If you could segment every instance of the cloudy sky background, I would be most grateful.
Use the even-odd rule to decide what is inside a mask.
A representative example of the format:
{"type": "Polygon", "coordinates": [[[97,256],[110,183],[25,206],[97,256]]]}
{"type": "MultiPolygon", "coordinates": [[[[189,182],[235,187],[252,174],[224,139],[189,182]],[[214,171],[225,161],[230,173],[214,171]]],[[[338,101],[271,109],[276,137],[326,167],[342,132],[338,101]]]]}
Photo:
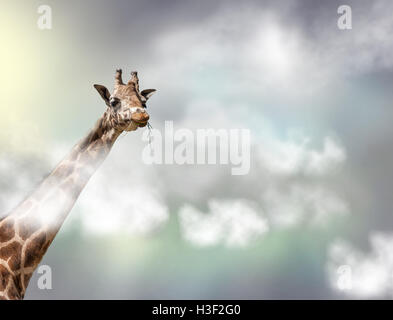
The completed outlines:
{"type": "Polygon", "coordinates": [[[255,299],[298,298],[391,298],[393,263],[392,174],[391,166],[393,155],[389,150],[393,137],[391,100],[393,93],[390,87],[393,77],[392,2],[386,1],[212,1],[47,1],[53,12],[53,29],[44,31],[37,29],[39,1],[1,1],[0,28],[1,41],[0,134],[0,210],[5,213],[18,203],[92,126],[106,108],[92,85],[97,82],[112,88],[114,70],[120,66],[125,74],[138,69],[142,88],[158,88],[148,105],[153,128],[163,130],[165,120],[173,120],[175,129],[244,128],[251,131],[251,166],[249,175],[233,176],[229,165],[148,165],[143,163],[141,154],[146,145],[142,129],[120,137],[106,161],[89,183],[42,263],[52,266],[53,290],[38,290],[36,274],[25,297],[30,299],[87,298],[154,299],[251,298],[255,299]],[[344,31],[337,28],[337,8],[343,4],[352,6],[353,29],[344,31]],[[339,291],[337,270],[343,265],[352,267],[352,290],[339,291]]]}

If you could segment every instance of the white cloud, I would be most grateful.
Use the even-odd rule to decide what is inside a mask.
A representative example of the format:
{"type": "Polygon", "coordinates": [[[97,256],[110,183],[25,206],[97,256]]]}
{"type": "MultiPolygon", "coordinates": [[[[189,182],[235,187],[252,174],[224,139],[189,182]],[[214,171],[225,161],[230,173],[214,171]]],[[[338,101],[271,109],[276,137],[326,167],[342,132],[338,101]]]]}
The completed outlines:
{"type": "Polygon", "coordinates": [[[319,184],[304,185],[292,183],[285,190],[281,190],[273,188],[267,190],[262,197],[262,202],[272,224],[279,227],[290,227],[306,223],[312,226],[323,226],[331,217],[346,215],[349,211],[347,203],[333,192],[318,185],[319,184]]]}
{"type": "MultiPolygon", "coordinates": [[[[132,234],[144,234],[154,231],[166,222],[169,217],[168,209],[155,185],[148,182],[148,172],[144,171],[145,166],[140,161],[137,136],[133,141],[125,140],[121,137],[118,142],[118,146],[113,149],[111,154],[93,176],[74,205],[77,210],[72,210],[62,230],[66,233],[73,223],[81,223],[83,230],[91,234],[125,233],[132,234]]],[[[2,144],[0,156],[0,217],[8,212],[16,206],[37,187],[39,183],[69,151],[70,146],[59,143],[47,151],[41,148],[39,155],[36,149],[33,154],[30,150],[17,150],[11,142],[6,145],[2,144]]],[[[41,218],[49,222],[52,216],[51,209],[71,200],[66,196],[64,199],[58,198],[54,199],[55,203],[49,204],[46,210],[39,210],[37,214],[37,220],[41,218]]],[[[49,189],[47,194],[54,191],[49,189]]]]}
{"type": "Polygon", "coordinates": [[[79,217],[85,230],[93,234],[106,234],[110,233],[135,234],[142,235],[151,232],[155,230],[168,220],[169,216],[167,207],[160,199],[160,197],[147,186],[141,184],[133,185],[116,181],[108,184],[108,177],[103,173],[98,173],[92,184],[87,188],[79,200],[78,206],[82,211],[79,217]]]}
{"type": "Polygon", "coordinates": [[[367,254],[355,248],[347,242],[340,240],[335,241],[330,247],[329,250],[327,269],[331,286],[336,290],[340,290],[339,283],[340,279],[340,275],[337,271],[341,265],[345,265],[349,267],[351,288],[341,292],[351,297],[362,298],[372,298],[393,297],[393,235],[384,233],[374,233],[370,235],[370,250],[367,254]]]}
{"type": "Polygon", "coordinates": [[[267,173],[267,180],[266,185],[261,194],[261,202],[272,226],[283,227],[291,227],[306,223],[312,226],[323,226],[333,217],[340,217],[350,212],[349,206],[345,200],[329,187],[324,185],[324,179],[328,176],[332,176],[344,163],[346,159],[346,153],[344,148],[332,138],[328,136],[324,137],[322,147],[318,149],[311,146],[311,138],[301,134],[291,134],[286,140],[282,140],[271,134],[266,134],[261,139],[256,148],[258,156],[256,161],[260,161],[261,171],[267,173]]]}
{"type": "MultiPolygon", "coordinates": [[[[242,177],[242,186],[235,186],[239,191],[255,189],[256,177],[260,177],[258,184],[260,195],[258,199],[253,198],[262,207],[271,231],[280,227],[293,227],[305,224],[314,227],[324,227],[332,218],[345,216],[351,210],[346,200],[333,189],[325,184],[325,178],[335,175],[346,161],[346,152],[343,146],[335,139],[330,136],[324,136],[321,147],[313,147],[311,137],[292,130],[287,139],[281,139],[271,130],[266,129],[269,125],[268,121],[264,119],[266,125],[262,134],[253,137],[252,157],[250,174],[242,177]]],[[[172,168],[166,165],[165,172],[171,180],[166,191],[174,194],[181,195],[185,203],[192,200],[201,203],[209,202],[210,198],[214,197],[206,191],[206,186],[217,186],[224,185],[229,178],[222,166],[216,166],[210,170],[202,166],[192,167],[180,167],[172,168]],[[193,183],[184,188],[184,175],[193,183]]],[[[198,245],[216,245],[225,242],[222,238],[223,229],[227,223],[222,210],[219,215],[214,212],[210,205],[211,214],[203,215],[191,206],[186,205],[179,213],[181,220],[180,227],[186,240],[198,245]]],[[[187,112],[185,117],[177,126],[195,129],[199,126],[215,128],[219,125],[228,128],[236,128],[246,127],[246,123],[239,118],[223,111],[219,104],[194,102],[191,111],[187,112]],[[211,110],[208,119],[204,119],[204,110],[211,110]]],[[[242,193],[234,199],[243,197],[248,198],[249,194],[242,193]]]]}
{"type": "Polygon", "coordinates": [[[152,232],[166,223],[169,218],[169,211],[162,194],[157,187],[160,183],[154,184],[151,178],[149,167],[141,163],[140,141],[134,140],[119,139],[116,146],[103,164],[93,176],[77,201],[76,207],[81,209],[81,214],[77,217],[82,223],[84,230],[93,234],[124,233],[141,235],[152,232]]]}
{"type": "Polygon", "coordinates": [[[0,217],[6,214],[20,203],[34,188],[41,180],[47,166],[46,159],[39,154],[35,149],[33,153],[30,149],[22,150],[16,149],[11,140],[11,143],[7,145],[1,144],[0,161],[0,217]]]}
{"type": "Polygon", "coordinates": [[[305,172],[311,174],[323,174],[328,172],[334,169],[345,161],[346,157],[346,153],[342,146],[335,142],[331,137],[327,136],[324,140],[324,146],[322,151],[310,151],[307,156],[307,164],[305,168],[305,172]]]}
{"type": "Polygon", "coordinates": [[[273,137],[264,138],[258,149],[259,157],[267,170],[274,174],[283,175],[294,175],[302,173],[308,175],[321,175],[330,173],[344,162],[346,158],[346,154],[344,148],[328,136],[325,137],[323,147],[320,151],[310,148],[311,139],[302,135],[301,137],[290,137],[285,142],[273,137]]]}
{"type": "Polygon", "coordinates": [[[209,200],[209,213],[206,214],[199,211],[190,205],[186,205],[180,209],[179,214],[180,225],[183,237],[192,243],[198,246],[209,246],[221,244],[233,247],[244,247],[260,236],[268,231],[268,225],[266,220],[253,205],[244,200],[236,199],[238,200],[209,200]]]}

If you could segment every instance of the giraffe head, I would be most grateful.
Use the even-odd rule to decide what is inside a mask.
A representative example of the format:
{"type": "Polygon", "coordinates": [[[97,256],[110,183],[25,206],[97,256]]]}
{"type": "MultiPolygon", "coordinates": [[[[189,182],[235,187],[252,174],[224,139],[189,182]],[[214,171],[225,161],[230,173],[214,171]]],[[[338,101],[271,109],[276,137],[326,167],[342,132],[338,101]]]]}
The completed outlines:
{"type": "Polygon", "coordinates": [[[117,69],[115,77],[115,86],[112,95],[105,86],[95,84],[94,86],[105,102],[108,107],[108,114],[110,118],[110,122],[114,128],[114,129],[122,131],[131,131],[135,130],[139,127],[143,127],[147,125],[149,119],[149,115],[146,111],[146,103],[149,98],[156,90],[154,89],[146,89],[139,92],[139,82],[137,72],[131,72],[131,78],[126,85],[122,80],[122,69],[117,69]]]}

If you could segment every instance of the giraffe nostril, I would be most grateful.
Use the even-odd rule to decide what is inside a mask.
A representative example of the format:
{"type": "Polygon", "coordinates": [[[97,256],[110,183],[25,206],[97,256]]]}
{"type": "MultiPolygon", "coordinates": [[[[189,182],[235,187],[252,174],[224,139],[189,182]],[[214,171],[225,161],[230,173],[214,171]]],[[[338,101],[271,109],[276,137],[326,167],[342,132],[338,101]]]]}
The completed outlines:
{"type": "Polygon", "coordinates": [[[149,120],[149,115],[145,112],[143,112],[143,121],[146,122],[149,120]]]}

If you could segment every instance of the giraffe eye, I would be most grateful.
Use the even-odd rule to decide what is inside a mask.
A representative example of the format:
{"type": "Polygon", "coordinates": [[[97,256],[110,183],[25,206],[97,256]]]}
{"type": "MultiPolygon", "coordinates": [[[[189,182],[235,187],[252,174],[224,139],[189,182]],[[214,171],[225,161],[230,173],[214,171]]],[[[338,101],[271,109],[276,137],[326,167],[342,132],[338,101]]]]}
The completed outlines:
{"type": "Polygon", "coordinates": [[[111,106],[111,107],[115,107],[120,101],[119,99],[115,97],[111,97],[109,101],[109,102],[111,106]]]}

